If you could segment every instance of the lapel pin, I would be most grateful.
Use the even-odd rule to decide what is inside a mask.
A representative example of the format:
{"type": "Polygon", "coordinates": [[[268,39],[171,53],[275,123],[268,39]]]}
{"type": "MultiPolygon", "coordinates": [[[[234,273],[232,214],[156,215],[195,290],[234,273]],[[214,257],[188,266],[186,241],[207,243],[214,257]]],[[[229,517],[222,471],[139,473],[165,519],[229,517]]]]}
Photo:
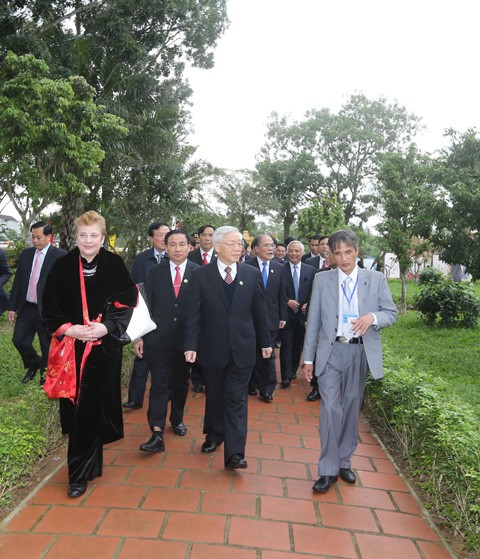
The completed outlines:
{"type": "Polygon", "coordinates": [[[243,281],[239,281],[239,285],[243,285],[243,281]]]}

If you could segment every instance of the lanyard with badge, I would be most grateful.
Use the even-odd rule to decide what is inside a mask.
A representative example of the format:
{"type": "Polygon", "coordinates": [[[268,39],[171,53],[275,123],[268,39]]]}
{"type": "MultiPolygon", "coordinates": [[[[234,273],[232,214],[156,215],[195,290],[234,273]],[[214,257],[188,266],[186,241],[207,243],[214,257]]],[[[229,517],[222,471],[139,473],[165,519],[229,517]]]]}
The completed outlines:
{"type": "Polygon", "coordinates": [[[343,301],[342,316],[342,332],[343,336],[349,340],[356,335],[352,332],[352,321],[358,319],[359,315],[358,310],[356,313],[354,308],[352,308],[352,304],[354,301],[355,292],[358,284],[358,274],[356,281],[352,291],[349,296],[344,286],[345,280],[341,285],[344,297],[343,301]]]}

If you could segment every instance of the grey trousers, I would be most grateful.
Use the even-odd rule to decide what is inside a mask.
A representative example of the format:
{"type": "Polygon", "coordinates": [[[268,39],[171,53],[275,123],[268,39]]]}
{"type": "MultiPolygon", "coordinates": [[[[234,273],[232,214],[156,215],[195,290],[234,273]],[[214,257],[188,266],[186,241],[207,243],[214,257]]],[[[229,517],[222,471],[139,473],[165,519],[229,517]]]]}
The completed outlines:
{"type": "Polygon", "coordinates": [[[363,345],[349,344],[334,342],[333,348],[326,365],[317,378],[321,398],[320,405],[320,429],[321,451],[318,466],[319,475],[337,476],[340,468],[351,468],[351,458],[357,446],[359,416],[367,377],[368,365],[363,345]]]}

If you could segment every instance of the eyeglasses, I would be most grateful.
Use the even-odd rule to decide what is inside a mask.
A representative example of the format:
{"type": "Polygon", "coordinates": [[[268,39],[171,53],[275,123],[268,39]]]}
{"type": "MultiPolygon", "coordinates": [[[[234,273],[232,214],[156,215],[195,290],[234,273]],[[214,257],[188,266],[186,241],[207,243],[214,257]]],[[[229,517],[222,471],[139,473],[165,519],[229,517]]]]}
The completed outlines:
{"type": "Polygon", "coordinates": [[[274,243],[268,244],[269,243],[260,245],[261,248],[273,248],[273,249],[275,248],[275,244],[274,243]]]}
{"type": "Polygon", "coordinates": [[[223,244],[227,246],[227,247],[231,249],[234,248],[243,248],[243,242],[237,242],[239,243],[231,242],[223,242],[220,244],[223,244]]]}

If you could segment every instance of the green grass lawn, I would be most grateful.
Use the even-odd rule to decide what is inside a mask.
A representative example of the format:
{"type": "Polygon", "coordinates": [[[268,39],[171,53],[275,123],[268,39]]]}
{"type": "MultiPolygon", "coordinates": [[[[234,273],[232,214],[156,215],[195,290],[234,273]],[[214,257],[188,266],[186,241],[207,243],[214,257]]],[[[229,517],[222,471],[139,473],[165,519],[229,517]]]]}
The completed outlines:
{"type": "Polygon", "coordinates": [[[419,369],[431,371],[434,375],[442,378],[449,383],[451,391],[473,406],[480,416],[480,384],[479,380],[480,358],[480,326],[473,329],[430,327],[423,321],[418,313],[414,311],[408,311],[405,316],[399,316],[397,323],[393,326],[382,331],[382,337],[392,352],[398,357],[407,356],[413,358],[419,369]]]}

